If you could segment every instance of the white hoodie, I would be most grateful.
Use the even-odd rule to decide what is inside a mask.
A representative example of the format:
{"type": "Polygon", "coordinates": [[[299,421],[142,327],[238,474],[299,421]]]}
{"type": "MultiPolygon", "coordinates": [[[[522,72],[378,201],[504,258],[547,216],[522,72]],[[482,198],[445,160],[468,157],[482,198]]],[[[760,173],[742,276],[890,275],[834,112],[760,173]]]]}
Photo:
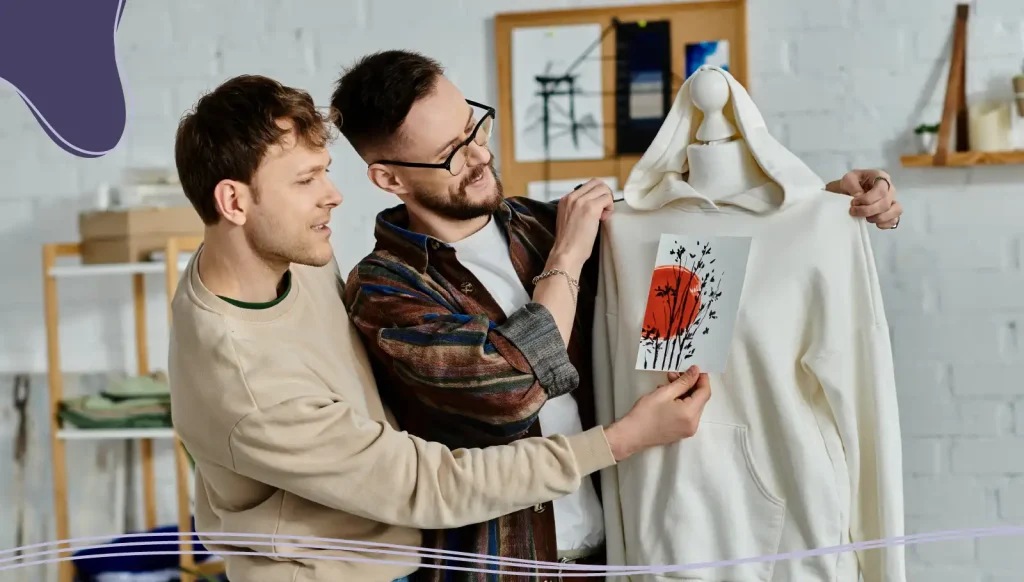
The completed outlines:
{"type": "MultiPolygon", "coordinates": [[[[602,229],[600,284],[594,336],[595,387],[599,422],[606,423],[625,414],[638,398],[665,381],[664,373],[635,370],[637,348],[660,234],[753,237],[726,372],[711,375],[712,393],[695,436],[675,445],[647,451],[602,473],[609,564],[665,566],[724,561],[804,551],[904,535],[901,440],[890,340],[866,221],[849,216],[849,197],[826,192],[822,180],[768,134],[760,114],[741,85],[724,70],[712,67],[727,76],[732,94],[727,112],[771,183],[725,199],[709,200],[685,184],[686,149],[696,129],[686,80],[663,127],[624,185],[625,199],[602,229]]],[[[887,548],[629,578],[634,581],[702,580],[720,582],[858,582],[905,582],[904,546],[887,548]]]]}

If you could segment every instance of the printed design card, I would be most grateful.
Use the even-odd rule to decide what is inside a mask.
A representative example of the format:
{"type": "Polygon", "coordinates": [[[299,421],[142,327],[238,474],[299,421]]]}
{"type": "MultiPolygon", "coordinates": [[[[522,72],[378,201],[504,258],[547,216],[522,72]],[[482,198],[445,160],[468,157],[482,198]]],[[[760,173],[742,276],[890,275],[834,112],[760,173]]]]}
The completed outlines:
{"type": "Polygon", "coordinates": [[[696,237],[662,234],[652,276],[639,343],[636,369],[650,371],[683,371],[692,365],[698,365],[703,373],[724,373],[731,343],[747,266],[751,242],[751,237],[696,237]]]}

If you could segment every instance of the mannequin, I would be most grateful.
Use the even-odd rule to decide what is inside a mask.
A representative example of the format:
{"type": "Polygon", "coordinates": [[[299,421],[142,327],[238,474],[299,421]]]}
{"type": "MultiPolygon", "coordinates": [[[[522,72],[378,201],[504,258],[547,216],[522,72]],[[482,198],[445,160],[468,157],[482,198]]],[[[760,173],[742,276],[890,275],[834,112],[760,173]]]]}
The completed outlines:
{"type": "MultiPolygon", "coordinates": [[[[804,551],[903,535],[902,450],[889,334],[866,223],[839,209],[849,202],[824,191],[825,182],[771,136],[747,92],[727,71],[706,65],[682,85],[666,121],[624,185],[624,203],[603,225],[593,356],[598,421],[604,423],[622,416],[635,400],[666,380],[663,373],[635,369],[635,359],[657,247],[662,234],[752,237],[745,278],[725,371],[710,374],[712,393],[696,435],[677,444],[650,451],[601,473],[609,564],[665,566],[724,561],[804,551]]],[[[629,578],[634,582],[797,582],[906,582],[903,547],[897,547],[629,578]]]]}
{"type": "Polygon", "coordinates": [[[725,197],[763,185],[770,181],[750,154],[745,142],[739,138],[739,132],[723,113],[730,95],[728,81],[718,72],[711,68],[696,71],[691,87],[691,93],[694,106],[703,113],[704,117],[696,133],[696,139],[703,144],[687,145],[687,157],[690,161],[687,182],[696,190],[713,199],[725,197]]]}

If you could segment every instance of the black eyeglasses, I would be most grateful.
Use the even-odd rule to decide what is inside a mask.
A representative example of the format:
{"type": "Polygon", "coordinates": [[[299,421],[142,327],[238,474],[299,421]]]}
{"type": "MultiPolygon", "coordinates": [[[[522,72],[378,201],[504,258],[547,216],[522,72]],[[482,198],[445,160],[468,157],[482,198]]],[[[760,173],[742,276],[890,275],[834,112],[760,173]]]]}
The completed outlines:
{"type": "Polygon", "coordinates": [[[443,163],[430,163],[408,162],[392,160],[380,160],[373,163],[394,165],[406,167],[444,169],[454,176],[460,174],[465,167],[468,155],[466,148],[472,141],[481,146],[487,145],[495,116],[495,108],[466,99],[467,103],[475,107],[485,110],[484,115],[468,138],[456,147],[443,163]]]}

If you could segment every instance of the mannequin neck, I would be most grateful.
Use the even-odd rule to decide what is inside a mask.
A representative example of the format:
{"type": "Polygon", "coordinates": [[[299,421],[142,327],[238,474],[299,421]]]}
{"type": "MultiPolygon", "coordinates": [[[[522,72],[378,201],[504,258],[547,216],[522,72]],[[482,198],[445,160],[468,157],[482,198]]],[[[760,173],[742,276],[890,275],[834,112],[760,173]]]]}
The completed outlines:
{"type": "Polygon", "coordinates": [[[712,200],[720,199],[756,188],[772,180],[761,169],[751,154],[744,140],[736,139],[731,141],[707,144],[692,144],[687,147],[687,153],[689,172],[686,182],[698,192],[712,200]]]}

